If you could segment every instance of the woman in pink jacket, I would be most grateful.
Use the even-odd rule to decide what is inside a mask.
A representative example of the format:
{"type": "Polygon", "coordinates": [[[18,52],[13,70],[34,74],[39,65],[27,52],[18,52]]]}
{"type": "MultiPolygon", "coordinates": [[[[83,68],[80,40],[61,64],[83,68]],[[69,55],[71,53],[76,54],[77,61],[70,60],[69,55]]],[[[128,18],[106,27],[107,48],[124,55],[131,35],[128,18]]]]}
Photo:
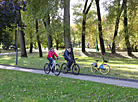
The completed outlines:
{"type": "Polygon", "coordinates": [[[48,52],[47,58],[49,61],[48,67],[50,68],[50,66],[53,61],[54,54],[57,58],[58,59],[59,58],[57,54],[54,52],[54,48],[53,47],[51,48],[50,49],[48,52]]]}

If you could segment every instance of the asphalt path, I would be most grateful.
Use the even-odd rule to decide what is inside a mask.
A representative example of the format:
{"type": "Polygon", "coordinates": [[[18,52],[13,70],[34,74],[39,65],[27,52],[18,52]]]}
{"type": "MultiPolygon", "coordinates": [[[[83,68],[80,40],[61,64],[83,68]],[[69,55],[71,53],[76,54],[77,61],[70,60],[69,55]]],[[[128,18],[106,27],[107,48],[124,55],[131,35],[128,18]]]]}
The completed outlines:
{"type": "MultiPolygon", "coordinates": [[[[63,77],[76,79],[83,80],[91,81],[96,82],[110,84],[120,86],[133,88],[137,88],[138,90],[138,80],[132,80],[134,81],[130,80],[119,80],[116,78],[101,77],[97,76],[93,76],[83,75],[84,74],[80,75],[66,74],[60,73],[60,75],[56,77],[63,77]]],[[[0,69],[2,69],[13,70],[26,72],[40,74],[44,74],[46,75],[42,69],[34,69],[21,67],[6,65],[0,65],[0,69]]],[[[54,73],[51,73],[48,75],[55,76],[54,73]]]]}

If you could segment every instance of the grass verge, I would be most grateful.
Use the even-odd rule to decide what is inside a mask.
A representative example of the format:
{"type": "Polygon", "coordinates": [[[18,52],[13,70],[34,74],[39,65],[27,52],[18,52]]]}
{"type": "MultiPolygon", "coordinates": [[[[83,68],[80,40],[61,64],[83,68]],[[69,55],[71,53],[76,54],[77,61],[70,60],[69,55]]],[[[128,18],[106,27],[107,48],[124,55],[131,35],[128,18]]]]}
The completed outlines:
{"type": "Polygon", "coordinates": [[[121,87],[120,86],[104,84],[94,82],[78,80],[77,79],[65,78],[61,77],[37,74],[15,71],[8,70],[4,70],[0,69],[0,101],[17,102],[39,102],[37,101],[46,102],[70,102],[68,101],[75,102],[112,102],[110,101],[117,102],[132,102],[132,101],[136,102],[138,99],[138,89],[121,87]]]}

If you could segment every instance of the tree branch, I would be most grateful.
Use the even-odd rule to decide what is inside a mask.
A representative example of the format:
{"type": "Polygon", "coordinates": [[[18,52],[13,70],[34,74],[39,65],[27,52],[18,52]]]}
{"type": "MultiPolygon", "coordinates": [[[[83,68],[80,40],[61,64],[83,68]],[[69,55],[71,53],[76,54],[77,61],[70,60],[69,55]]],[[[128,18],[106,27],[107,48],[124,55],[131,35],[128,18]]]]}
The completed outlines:
{"type": "Polygon", "coordinates": [[[85,4],[84,8],[83,13],[85,13],[88,1],[89,0],[86,0],[85,3],[85,4]]]}
{"type": "Polygon", "coordinates": [[[91,0],[91,2],[88,7],[86,11],[86,15],[87,14],[92,4],[93,0],[91,0]]]}

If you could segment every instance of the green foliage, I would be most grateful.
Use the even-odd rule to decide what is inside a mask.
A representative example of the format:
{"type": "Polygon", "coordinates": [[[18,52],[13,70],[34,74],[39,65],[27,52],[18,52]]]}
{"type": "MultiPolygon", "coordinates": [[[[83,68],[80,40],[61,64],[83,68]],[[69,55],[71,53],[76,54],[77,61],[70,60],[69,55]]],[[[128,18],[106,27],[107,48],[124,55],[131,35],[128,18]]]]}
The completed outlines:
{"type": "MultiPolygon", "coordinates": [[[[52,35],[52,37],[53,37],[56,44],[59,43],[60,44],[64,42],[64,36],[63,25],[60,19],[55,19],[57,20],[53,19],[51,25],[50,24],[51,29],[50,27],[52,35]]],[[[63,47],[62,45],[61,47],[63,47]]]]}
{"type": "MultiPolygon", "coordinates": [[[[36,29],[32,27],[36,27],[34,25],[34,20],[37,19],[39,23],[38,31],[37,35],[35,35],[35,39],[38,34],[40,38],[40,41],[43,47],[46,47],[47,45],[47,32],[49,32],[52,36],[54,39],[55,43],[58,38],[59,42],[59,43],[63,42],[63,28],[61,22],[62,21],[58,21],[59,15],[59,9],[60,11],[63,7],[63,1],[61,0],[45,0],[47,1],[43,0],[29,0],[28,3],[27,10],[28,8],[28,14],[26,20],[26,24],[31,17],[31,21],[29,27],[31,27],[32,31],[31,29],[31,34],[34,35],[35,34],[35,30],[33,29],[36,29]],[[45,22],[46,22],[48,18],[48,15],[50,15],[50,25],[47,30],[46,28],[45,30],[44,23],[45,22]],[[32,26],[31,24],[32,23],[32,26]]],[[[31,28],[25,28],[29,30],[31,28]]],[[[33,39],[34,39],[34,36],[33,35],[33,39]]],[[[35,41],[35,40],[32,40],[34,41],[35,41]]]]}
{"type": "Polygon", "coordinates": [[[51,0],[45,0],[47,1],[43,0],[36,0],[38,1],[34,0],[28,0],[28,4],[27,8],[30,15],[31,16],[35,19],[38,19],[36,20],[41,19],[47,19],[47,14],[51,14],[52,17],[54,17],[59,13],[57,12],[60,7],[63,8],[62,5],[62,1],[60,0],[53,0],[55,1],[51,0]]]}
{"type": "Polygon", "coordinates": [[[22,20],[25,24],[24,32],[25,34],[25,38],[26,46],[29,46],[31,42],[36,42],[36,35],[35,26],[35,22],[33,18],[31,17],[33,16],[29,16],[31,15],[27,12],[22,12],[22,20]]]}
{"type": "MultiPolygon", "coordinates": [[[[103,24],[104,28],[109,28],[104,30],[104,35],[106,39],[106,41],[110,42],[111,44],[114,35],[115,29],[115,23],[117,16],[118,18],[119,12],[121,9],[122,4],[121,0],[114,0],[112,1],[105,1],[103,4],[106,9],[108,12],[108,13],[105,18],[105,20],[103,24]],[[110,38],[108,37],[106,33],[108,33],[110,37],[110,38]]],[[[137,41],[136,42],[137,36],[136,38],[137,33],[136,32],[136,28],[134,27],[135,23],[136,25],[135,18],[137,18],[137,17],[136,13],[138,9],[137,10],[137,6],[138,2],[136,0],[132,1],[134,0],[129,0],[128,3],[127,7],[128,9],[128,25],[127,30],[128,28],[128,33],[127,35],[129,35],[130,39],[129,39],[131,43],[131,45],[136,45],[137,41]]],[[[115,41],[117,48],[122,49],[126,49],[125,40],[124,40],[126,35],[124,34],[124,19],[123,17],[124,13],[122,12],[120,20],[118,35],[115,39],[115,41]]]]}
{"type": "MultiPolygon", "coordinates": [[[[86,30],[85,35],[86,33],[85,38],[86,36],[85,40],[86,38],[85,43],[87,43],[85,44],[90,43],[90,47],[94,48],[96,41],[96,37],[97,35],[98,37],[98,33],[96,36],[96,29],[97,19],[96,20],[97,14],[95,10],[90,10],[88,14],[87,13],[86,22],[86,30]]],[[[75,36],[73,37],[72,38],[73,41],[73,38],[77,38],[75,39],[77,42],[81,40],[80,37],[81,39],[82,27],[83,11],[84,4],[81,3],[83,2],[80,2],[75,5],[73,5],[73,11],[74,11],[73,15],[76,17],[74,17],[74,21],[75,25],[71,28],[73,29],[72,32],[72,36],[75,36]]],[[[92,8],[94,8],[95,4],[94,5],[93,3],[92,8]]]]}
{"type": "Polygon", "coordinates": [[[3,44],[2,48],[5,50],[9,49],[10,46],[12,42],[12,37],[7,33],[5,34],[4,35],[4,36],[2,44],[3,44]]]}

